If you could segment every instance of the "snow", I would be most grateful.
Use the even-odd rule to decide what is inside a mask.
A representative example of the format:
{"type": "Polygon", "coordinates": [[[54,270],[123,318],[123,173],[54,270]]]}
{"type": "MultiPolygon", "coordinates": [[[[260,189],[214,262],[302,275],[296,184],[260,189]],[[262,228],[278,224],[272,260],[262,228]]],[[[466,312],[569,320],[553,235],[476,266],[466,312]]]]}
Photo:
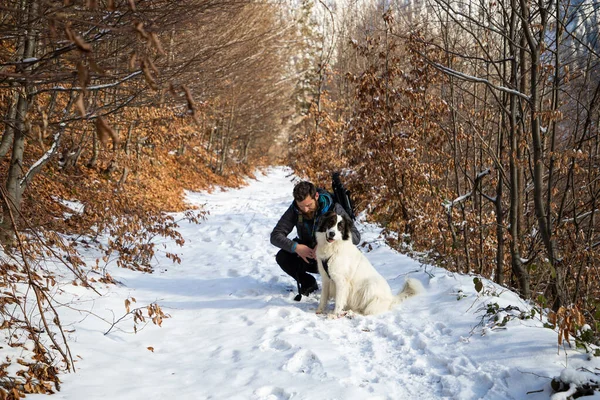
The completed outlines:
{"type": "MultiPolygon", "coordinates": [[[[545,327],[539,317],[519,319],[517,315],[527,315],[532,308],[512,292],[482,278],[481,292],[476,291],[472,276],[455,274],[411,259],[386,247],[380,235],[381,229],[362,220],[358,224],[367,257],[397,292],[407,276],[421,280],[427,292],[402,303],[397,309],[381,315],[334,319],[315,314],[319,294],[293,302],[295,283],[279,269],[274,260],[277,249],[269,243],[269,233],[290,203],[293,185],[289,169],[278,167],[265,170],[242,189],[186,194],[190,205],[205,205],[210,215],[200,224],[180,222],[180,231],[186,241],[183,248],[163,239],[165,250],[178,253],[183,262],[174,265],[161,253],[157,255],[154,274],[144,274],[109,266],[108,271],[121,285],[96,286],[104,295],[99,298],[80,286],[63,285],[61,316],[76,362],[77,373],[62,375],[61,390],[52,399],[253,399],[257,400],[294,399],[421,399],[548,399],[551,395],[550,379],[561,374],[574,381],[583,368],[598,373],[599,362],[573,350],[557,349],[557,333],[545,327]],[[135,298],[134,308],[156,302],[170,317],[159,327],[150,323],[133,334],[133,320],[120,321],[107,335],[111,323],[125,314],[124,299],[135,298]],[[485,312],[496,307],[509,321],[502,325],[485,312]]],[[[47,400],[45,395],[28,395],[28,399],[47,400]]],[[[92,265],[96,254],[86,254],[92,265]]]]}
{"type": "Polygon", "coordinates": [[[582,385],[591,382],[600,383],[600,376],[596,375],[589,372],[576,371],[572,369],[565,369],[561,372],[560,377],[563,382],[568,382],[582,385]]]}
{"type": "MultiPolygon", "coordinates": [[[[56,198],[53,199],[59,202],[66,207],[73,211],[73,213],[78,214],[82,214],[84,211],[85,205],[82,203],[78,201],[73,201],[56,198]]],[[[65,213],[65,217],[68,217],[72,215],[74,215],[70,213],[65,213]]]]}

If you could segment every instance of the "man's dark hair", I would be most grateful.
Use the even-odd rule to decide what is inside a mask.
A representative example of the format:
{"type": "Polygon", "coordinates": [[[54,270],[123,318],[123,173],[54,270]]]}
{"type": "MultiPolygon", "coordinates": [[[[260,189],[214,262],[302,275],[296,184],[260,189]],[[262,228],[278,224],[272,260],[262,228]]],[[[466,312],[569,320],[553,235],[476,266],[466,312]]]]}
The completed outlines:
{"type": "Polygon", "coordinates": [[[301,202],[306,199],[307,195],[314,199],[316,192],[316,188],[314,184],[310,182],[306,181],[302,181],[295,186],[293,190],[293,196],[296,202],[301,202]]]}

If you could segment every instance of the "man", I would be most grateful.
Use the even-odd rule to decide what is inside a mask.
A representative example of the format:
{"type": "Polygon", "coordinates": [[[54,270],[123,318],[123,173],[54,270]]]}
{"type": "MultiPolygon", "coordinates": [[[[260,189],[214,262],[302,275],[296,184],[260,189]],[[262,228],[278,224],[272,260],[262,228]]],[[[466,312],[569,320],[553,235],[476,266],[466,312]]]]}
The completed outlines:
{"type": "MultiPolygon", "coordinates": [[[[318,289],[316,278],[308,273],[318,273],[318,269],[315,254],[316,241],[315,234],[322,216],[331,209],[335,209],[337,214],[348,216],[341,205],[333,202],[332,195],[325,190],[316,188],[311,182],[304,181],[299,183],[294,187],[293,194],[294,200],[282,216],[273,230],[270,237],[271,244],[281,249],[276,256],[276,261],[281,269],[297,281],[299,295],[294,300],[299,301],[302,295],[307,296],[318,289]],[[287,236],[296,226],[297,238],[290,240],[287,236]]],[[[360,241],[360,235],[356,227],[352,223],[352,241],[356,246],[360,241]]]]}

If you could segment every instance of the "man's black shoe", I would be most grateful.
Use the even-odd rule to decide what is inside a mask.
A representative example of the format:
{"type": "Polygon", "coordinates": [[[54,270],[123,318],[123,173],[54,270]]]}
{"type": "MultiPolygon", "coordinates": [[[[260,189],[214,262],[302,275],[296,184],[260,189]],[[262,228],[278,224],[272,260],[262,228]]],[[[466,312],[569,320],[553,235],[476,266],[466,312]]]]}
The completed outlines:
{"type": "Polygon", "coordinates": [[[306,296],[307,296],[314,292],[318,289],[318,286],[316,282],[314,282],[306,286],[302,285],[300,287],[300,294],[306,296]]]}

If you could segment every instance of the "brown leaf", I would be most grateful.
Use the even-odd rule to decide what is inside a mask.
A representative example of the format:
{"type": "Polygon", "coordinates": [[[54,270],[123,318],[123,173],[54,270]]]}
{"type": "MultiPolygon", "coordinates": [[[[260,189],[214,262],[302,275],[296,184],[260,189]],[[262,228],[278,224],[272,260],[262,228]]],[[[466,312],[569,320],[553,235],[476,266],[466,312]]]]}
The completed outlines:
{"type": "Polygon", "coordinates": [[[92,46],[88,43],[80,36],[76,35],[74,38],[74,42],[77,47],[81,50],[85,52],[91,52],[92,48],[92,46]]]}
{"type": "Polygon", "coordinates": [[[152,43],[159,54],[164,55],[165,55],[165,53],[161,43],[159,39],[157,34],[155,32],[151,32],[150,34],[151,40],[152,43]]]}
{"type": "Polygon", "coordinates": [[[560,346],[562,342],[562,338],[563,332],[562,330],[559,330],[559,334],[557,340],[558,338],[558,345],[560,346]]]}
{"type": "Polygon", "coordinates": [[[146,348],[152,352],[154,352],[154,348],[150,346],[146,348]]]}
{"type": "Polygon", "coordinates": [[[48,27],[50,31],[50,36],[54,42],[55,41],[57,40],[56,20],[53,18],[49,18],[48,21],[48,27]]]}
{"type": "Polygon", "coordinates": [[[98,117],[96,120],[96,130],[98,138],[102,144],[106,147],[108,143],[108,138],[111,136],[110,131],[112,130],[107,124],[102,117],[98,117]]]}
{"type": "Polygon", "coordinates": [[[45,137],[48,126],[48,116],[46,112],[44,111],[42,111],[42,135],[45,137]]]}
{"type": "Polygon", "coordinates": [[[193,112],[195,111],[195,103],[190,90],[186,85],[183,85],[182,87],[185,93],[188,107],[189,110],[193,112]]]}
{"type": "Polygon", "coordinates": [[[174,86],[172,82],[169,83],[169,87],[168,89],[171,94],[172,95],[175,100],[178,96],[175,90],[174,86]]]}
{"type": "Polygon", "coordinates": [[[34,125],[32,128],[32,132],[37,141],[40,146],[41,149],[45,149],[44,142],[43,144],[42,130],[39,125],[34,125]]]}
{"type": "Polygon", "coordinates": [[[136,67],[137,57],[137,53],[134,51],[130,53],[130,56],[128,64],[130,70],[134,70],[136,67]]]}
{"type": "Polygon", "coordinates": [[[71,41],[81,50],[85,52],[90,52],[92,49],[91,45],[78,35],[74,34],[72,30],[70,28],[70,23],[66,23],[68,24],[65,27],[65,31],[68,38],[71,41]]]}
{"type": "Polygon", "coordinates": [[[152,60],[151,58],[146,58],[146,62],[147,62],[151,70],[157,75],[159,74],[159,72],[152,60]]]}
{"type": "Polygon", "coordinates": [[[80,61],[78,61],[77,64],[78,79],[79,83],[82,88],[86,88],[89,81],[89,75],[88,68],[80,61]]]}
{"type": "Polygon", "coordinates": [[[70,41],[74,41],[74,35],[70,28],[70,23],[67,23],[65,27],[65,32],[67,36],[67,37],[70,41]]]}
{"type": "Polygon", "coordinates": [[[86,110],[84,102],[84,97],[83,92],[80,92],[76,101],[75,104],[81,116],[84,117],[87,115],[86,110]]]}
{"type": "Polygon", "coordinates": [[[145,79],[149,85],[152,89],[157,90],[158,88],[156,84],[156,80],[152,77],[150,70],[148,67],[148,63],[144,61],[142,61],[141,66],[145,79]]]}
{"type": "Polygon", "coordinates": [[[149,39],[149,36],[147,32],[145,31],[143,22],[137,22],[135,25],[135,29],[140,35],[142,37],[145,39],[149,39]]]}

